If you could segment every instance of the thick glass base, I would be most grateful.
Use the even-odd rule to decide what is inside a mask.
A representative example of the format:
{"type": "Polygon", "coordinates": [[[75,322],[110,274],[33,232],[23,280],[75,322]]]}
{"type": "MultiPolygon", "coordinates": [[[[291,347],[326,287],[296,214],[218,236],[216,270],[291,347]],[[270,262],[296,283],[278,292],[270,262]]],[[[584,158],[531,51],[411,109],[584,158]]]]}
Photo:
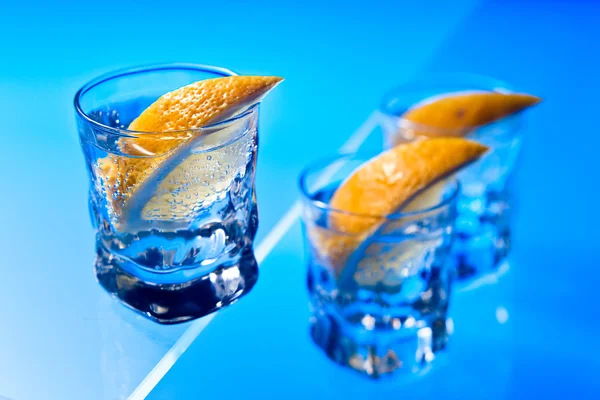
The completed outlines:
{"type": "Polygon", "coordinates": [[[140,278],[129,272],[119,259],[100,247],[97,251],[95,266],[95,272],[97,280],[107,292],[127,306],[147,317],[161,324],[171,324],[180,323],[205,316],[231,304],[251,290],[258,278],[258,265],[251,248],[244,249],[237,263],[216,268],[202,275],[194,274],[196,277],[192,280],[174,283],[154,282],[140,278]]]}
{"type": "Polygon", "coordinates": [[[433,321],[417,320],[409,317],[401,321],[397,319],[391,320],[388,327],[380,327],[370,330],[362,326],[349,323],[338,316],[326,313],[323,309],[314,309],[310,329],[311,336],[315,344],[322,349],[327,356],[336,363],[352,369],[370,378],[377,379],[382,377],[408,374],[423,373],[430,369],[432,363],[441,350],[445,349],[453,329],[451,320],[437,319],[433,321]]]}

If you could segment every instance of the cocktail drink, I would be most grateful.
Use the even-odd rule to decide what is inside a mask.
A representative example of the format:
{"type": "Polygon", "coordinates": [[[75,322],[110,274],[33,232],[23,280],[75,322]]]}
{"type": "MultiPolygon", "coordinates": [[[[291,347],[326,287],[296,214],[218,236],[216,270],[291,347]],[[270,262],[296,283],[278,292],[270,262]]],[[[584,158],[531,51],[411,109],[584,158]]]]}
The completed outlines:
{"type": "Polygon", "coordinates": [[[453,237],[459,183],[448,174],[474,161],[486,151],[486,146],[460,138],[430,139],[398,146],[374,157],[351,155],[337,157],[309,166],[300,177],[300,186],[303,197],[303,222],[308,268],[308,285],[313,313],[311,333],[314,340],[331,359],[375,378],[396,371],[417,371],[429,364],[437,351],[445,347],[447,336],[446,324],[453,270],[446,263],[453,237]]]}
{"type": "Polygon", "coordinates": [[[161,323],[176,323],[205,315],[232,302],[251,289],[257,278],[257,268],[252,249],[258,218],[254,189],[258,126],[258,105],[262,97],[279,82],[281,78],[236,76],[230,71],[218,68],[188,65],[164,65],[123,71],[101,77],[87,84],[76,94],[75,103],[80,140],[90,178],[89,204],[92,221],[96,231],[96,277],[107,291],[130,307],[161,323]]]}
{"type": "Polygon", "coordinates": [[[440,76],[404,85],[392,90],[385,98],[382,107],[383,127],[386,149],[401,143],[433,137],[466,137],[487,145],[490,149],[486,156],[462,171],[457,175],[462,187],[457,206],[456,240],[452,250],[459,277],[468,277],[491,270],[507,255],[510,247],[511,196],[510,184],[521,145],[522,111],[538,103],[541,99],[531,95],[511,92],[502,82],[487,78],[468,76],[440,76]]]}

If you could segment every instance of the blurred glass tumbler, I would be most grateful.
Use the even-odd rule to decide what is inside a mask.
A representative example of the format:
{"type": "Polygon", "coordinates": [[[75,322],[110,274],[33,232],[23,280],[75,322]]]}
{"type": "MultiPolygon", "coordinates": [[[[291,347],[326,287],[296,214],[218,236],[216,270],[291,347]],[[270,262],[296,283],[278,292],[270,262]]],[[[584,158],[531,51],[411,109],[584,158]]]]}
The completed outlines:
{"type": "Polygon", "coordinates": [[[203,316],[231,303],[251,289],[257,280],[258,270],[252,247],[258,223],[254,184],[257,144],[258,104],[228,120],[196,130],[161,133],[127,131],[126,127],[152,103],[165,93],[199,80],[234,75],[231,71],[219,68],[182,64],[172,64],[125,70],[97,78],[80,89],[75,97],[76,117],[80,140],[90,178],[89,197],[90,214],[96,233],[96,250],[95,273],[100,284],[112,295],[131,308],[160,323],[178,323],[203,316]],[[158,154],[143,147],[153,141],[171,141],[166,152],[158,154]],[[123,191],[119,184],[131,174],[141,174],[146,178],[123,191]],[[107,179],[106,168],[117,169],[116,184],[107,179]]]}
{"type": "Polygon", "coordinates": [[[395,372],[416,372],[428,366],[437,352],[445,347],[448,339],[447,315],[453,270],[446,263],[454,233],[456,202],[459,186],[457,180],[448,180],[443,183],[443,190],[436,192],[436,199],[422,210],[385,216],[351,214],[329,208],[328,203],[339,184],[360,165],[371,157],[345,155],[312,165],[302,173],[299,183],[303,198],[303,228],[308,269],[308,287],[312,309],[311,332],[314,341],[333,360],[374,378],[395,372]],[[364,237],[337,232],[330,225],[331,218],[337,215],[355,218],[379,219],[383,222],[374,234],[364,237]],[[332,246],[346,246],[350,255],[342,265],[331,254],[332,246]]]}
{"type": "MultiPolygon", "coordinates": [[[[461,171],[458,175],[461,185],[461,192],[458,202],[458,215],[456,225],[456,239],[453,248],[453,262],[457,269],[458,278],[464,278],[489,271],[498,265],[506,256],[510,249],[511,234],[510,230],[512,198],[510,187],[510,179],[515,168],[522,141],[520,131],[522,120],[518,114],[484,126],[475,127],[466,137],[489,146],[490,150],[483,158],[461,171]]],[[[395,88],[385,96],[381,109],[385,148],[390,148],[397,144],[418,139],[424,136],[457,136],[457,131],[431,127],[403,119],[402,115],[411,107],[433,97],[456,92],[481,91],[511,92],[505,83],[490,78],[468,75],[441,75],[418,81],[395,88]]]]}

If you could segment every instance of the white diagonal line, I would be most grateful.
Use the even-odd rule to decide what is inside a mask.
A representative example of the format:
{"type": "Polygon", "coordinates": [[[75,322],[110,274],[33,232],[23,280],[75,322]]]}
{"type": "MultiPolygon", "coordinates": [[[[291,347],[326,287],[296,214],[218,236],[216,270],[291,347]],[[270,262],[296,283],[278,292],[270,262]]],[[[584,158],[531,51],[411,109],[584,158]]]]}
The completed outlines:
{"type": "Polygon", "coordinates": [[[468,292],[479,288],[484,286],[491,285],[498,283],[499,279],[509,271],[510,267],[509,262],[505,260],[499,265],[495,271],[485,274],[470,282],[464,286],[460,286],[455,289],[459,293],[468,292]]]}
{"type": "MultiPolygon", "coordinates": [[[[217,314],[213,313],[195,321],[188,328],[155,366],[129,397],[128,400],[138,400],[145,399],[149,394],[203,330],[217,314]]],[[[301,214],[301,202],[296,200],[290,208],[256,248],[255,253],[256,260],[259,264],[263,261],[299,218],[301,214]]],[[[339,150],[344,153],[354,152],[359,148],[378,124],[378,112],[373,112],[342,146],[339,150]]],[[[341,168],[341,163],[326,169],[320,177],[318,181],[325,181],[329,179],[341,168]]]]}

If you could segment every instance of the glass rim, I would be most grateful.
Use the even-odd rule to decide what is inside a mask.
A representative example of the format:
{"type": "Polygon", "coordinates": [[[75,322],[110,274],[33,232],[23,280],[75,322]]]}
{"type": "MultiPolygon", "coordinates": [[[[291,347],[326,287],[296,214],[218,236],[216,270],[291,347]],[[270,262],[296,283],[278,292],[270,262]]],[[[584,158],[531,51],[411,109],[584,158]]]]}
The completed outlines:
{"type": "MultiPolygon", "coordinates": [[[[393,100],[399,97],[397,93],[417,93],[424,90],[424,89],[455,85],[459,86],[463,85],[466,87],[462,91],[466,92],[473,91],[489,91],[501,93],[514,93],[511,85],[499,79],[484,75],[467,73],[435,73],[420,76],[415,79],[404,82],[389,89],[384,95],[379,105],[378,112],[386,117],[395,119],[399,121],[399,128],[406,129],[443,136],[464,136],[465,131],[470,132],[476,131],[485,126],[489,126],[500,121],[495,121],[490,123],[470,126],[464,128],[452,129],[441,128],[408,120],[397,114],[392,111],[390,104],[393,100]]],[[[502,119],[514,119],[510,131],[518,129],[522,122],[518,112],[516,115],[507,117],[502,119]]]]}
{"type": "MultiPolygon", "coordinates": [[[[76,93],[73,100],[76,113],[84,122],[104,132],[117,136],[129,138],[136,138],[141,136],[165,134],[167,132],[155,132],[130,130],[125,128],[115,128],[100,123],[92,119],[81,107],[81,100],[84,95],[95,87],[105,82],[125,76],[164,70],[188,70],[213,73],[222,77],[231,76],[237,76],[238,74],[232,70],[221,67],[201,64],[187,63],[164,63],[160,64],[151,64],[120,69],[116,70],[100,75],[84,84],[76,93]]],[[[176,130],[168,131],[168,133],[174,134],[208,130],[213,130],[220,126],[227,125],[233,122],[241,119],[253,113],[258,107],[260,103],[255,103],[242,112],[224,120],[198,128],[192,129],[176,130]]]]}
{"type": "MultiPolygon", "coordinates": [[[[452,173],[447,176],[437,180],[432,185],[448,178],[453,186],[451,195],[432,206],[414,211],[402,212],[396,212],[385,215],[358,213],[334,208],[323,202],[312,198],[311,193],[315,191],[310,189],[307,184],[307,180],[309,175],[320,170],[324,170],[337,161],[341,161],[345,159],[357,159],[366,161],[372,158],[365,154],[358,152],[352,152],[348,153],[339,153],[313,162],[307,165],[300,173],[297,183],[303,200],[312,206],[327,212],[361,218],[378,219],[384,219],[390,221],[427,214],[445,209],[457,200],[461,187],[461,181],[452,173]]],[[[417,195],[422,192],[421,190],[417,195]]]]}

